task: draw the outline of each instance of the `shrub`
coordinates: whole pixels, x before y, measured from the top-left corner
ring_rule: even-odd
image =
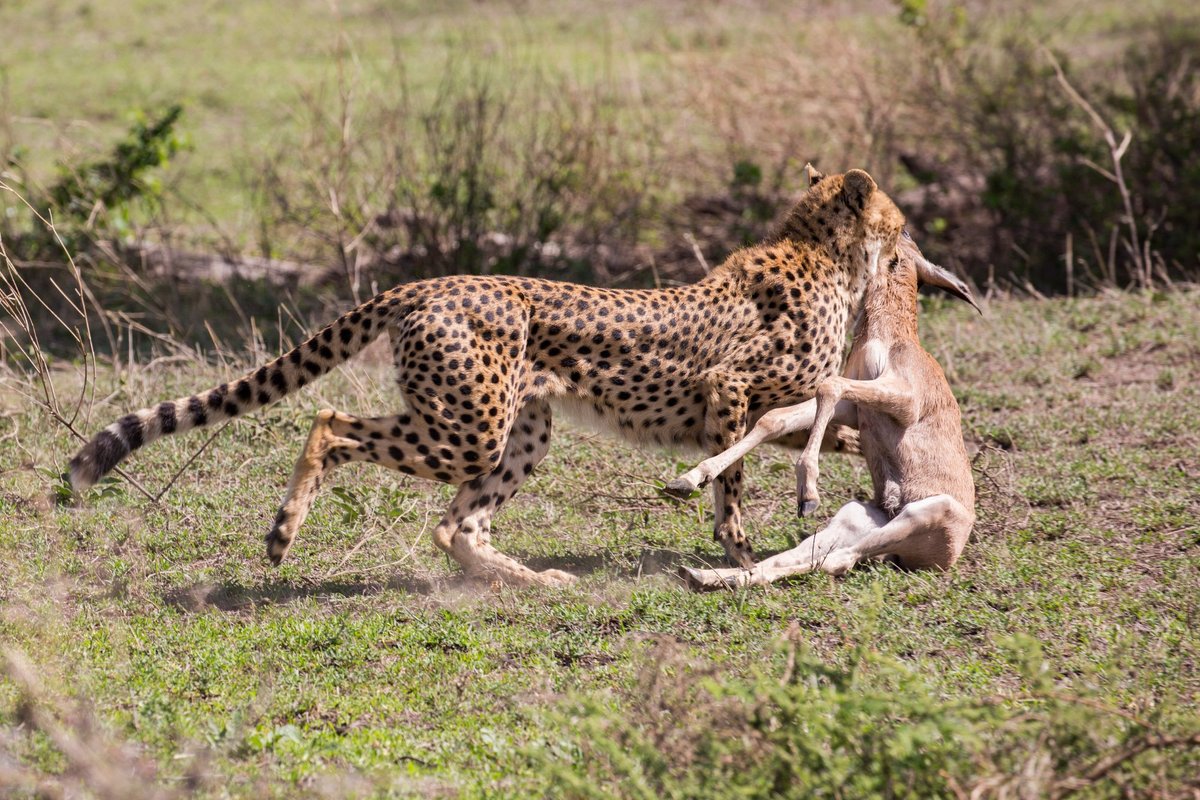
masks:
[[[25,178],[15,158],[8,165],[20,179],[14,188],[40,213],[52,215],[58,231],[71,250],[81,249],[92,238],[121,238],[129,232],[132,219],[139,207],[155,208],[162,202],[163,189],[157,175],[185,143],[175,129],[184,109],[176,103],[152,119],[138,113],[128,131],[107,156],[76,165],[60,164],[58,180],[44,191]],[[20,228],[7,230],[6,235],[16,241],[15,251],[27,258],[58,257],[61,253],[48,228],[25,214],[18,214]]]
[[[924,3],[902,9],[902,17],[916,27],[920,51],[915,63],[926,68],[921,90],[934,100],[927,128],[910,140],[909,172],[935,187],[914,204],[918,221],[931,229],[952,221],[949,236],[930,244],[934,257],[965,256],[980,277],[987,265],[1043,289],[1063,290],[1077,273],[1099,285],[1140,285],[1196,275],[1200,264],[1200,233],[1185,220],[1200,198],[1200,79],[1190,65],[1200,44],[1200,23],[1186,20],[1161,20],[1133,36],[1116,62],[1073,63],[1042,48],[1035,28],[979,22],[972,27],[960,15],[925,15]],[[967,200],[951,188],[968,186]],[[926,173],[912,163],[937,165]]]
[[[595,697],[574,703],[564,714],[561,727],[573,733],[568,741],[538,746],[531,755],[557,796],[571,798],[811,798],[1066,797],[1086,788],[1097,796],[1157,791],[1160,797],[1183,791],[1200,762],[1200,718],[1190,715],[1192,731],[1175,736],[1159,728],[1159,719],[1144,720],[1108,707],[1085,692],[1074,695],[1058,686],[1035,640],[1012,641],[1007,663],[1020,677],[1020,688],[1009,697],[962,700],[943,696],[930,680],[905,663],[872,650],[869,621],[848,664],[829,665],[797,642],[799,630],[790,631],[770,667],[752,676],[718,683],[713,668],[699,669],[679,646],[659,643],[648,655],[638,683],[618,705],[621,711]]]
[[[502,81],[482,67],[450,62],[433,96],[419,102],[407,90],[358,98],[350,88],[342,87],[331,104],[329,91],[305,99],[308,130],[302,171],[287,167],[295,162],[288,143],[256,173],[255,184],[266,255],[315,237],[329,250],[354,288],[367,270],[382,283],[454,273],[562,274],[593,279],[605,276],[595,265],[617,261],[610,251],[635,243],[652,210],[646,184],[654,134],[651,128],[636,146],[621,140],[616,117],[628,113],[602,85],[587,91],[519,71]],[[348,119],[360,120],[358,135],[346,135]]]

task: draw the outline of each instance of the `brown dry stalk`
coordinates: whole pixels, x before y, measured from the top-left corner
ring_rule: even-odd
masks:
[[[1154,288],[1151,262],[1140,241],[1140,232],[1134,212],[1131,193],[1125,179],[1121,162],[1132,140],[1132,131],[1126,131],[1119,144],[1112,128],[1097,111],[1068,80],[1058,60],[1048,48],[1043,47],[1042,52],[1052,65],[1059,83],[1071,101],[1086,113],[1103,136],[1108,147],[1112,164],[1112,170],[1106,169],[1086,158],[1080,156],[1079,161],[1115,184],[1121,197],[1125,213],[1125,220],[1129,230],[1129,240],[1127,248],[1134,262],[1137,282],[1142,289]]]
[[[1058,780],[1050,794],[1052,800],[1061,800],[1093,785],[1106,777],[1124,763],[1149,750],[1162,750],[1183,747],[1200,747],[1200,733],[1187,736],[1172,736],[1154,732],[1149,732],[1140,736],[1125,746],[1099,759],[1079,775]]]
[[[24,340],[12,339],[10,344],[32,366],[33,376],[28,381],[28,390],[17,390],[64,428],[78,441],[87,442],[88,438],[75,427],[82,415],[85,424],[89,423],[95,398],[97,360],[88,309],[96,309],[107,327],[108,314],[101,308],[53,220],[44,216],[11,186],[0,180],[0,190],[11,194],[51,233],[62,252],[74,283],[74,297],[51,279],[50,284],[82,322],[79,328],[68,324],[28,283],[10,256],[0,236],[0,311],[7,315]],[[83,364],[81,388],[69,412],[58,395],[46,354],[39,337],[33,314],[26,300],[27,295],[33,297],[41,307],[73,341]],[[153,493],[121,467],[114,470],[150,502],[157,503],[172,487],[179,476],[208,446],[223,427],[200,446],[159,492]],[[0,330],[8,331],[7,324],[0,322]],[[155,335],[141,326],[137,326],[144,332]],[[112,345],[112,333],[107,332]]]

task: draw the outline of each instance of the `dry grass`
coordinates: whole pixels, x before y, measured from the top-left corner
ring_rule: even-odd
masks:
[[[755,239],[803,182],[799,167],[811,160],[832,169],[863,165],[901,199],[936,259],[983,279],[1057,289],[1189,275],[1195,255],[1177,214],[1190,204],[1169,164],[1186,162],[1194,131],[1174,108],[1195,109],[1183,38],[1195,18],[1166,0],[1149,4],[912,4],[855,3],[839,7],[771,2],[717,4],[698,9],[670,1],[644,6],[532,4],[522,9],[411,8],[400,14],[364,0],[329,8],[306,7],[269,24],[276,35],[250,48],[240,37],[267,24],[260,11],[222,2],[190,20],[184,10],[129,20],[123,7],[41,16],[16,6],[0,20],[29,31],[27,49],[53,34],[75,58],[87,56],[89,81],[116,72],[124,89],[148,108],[184,100],[193,147],[161,175],[163,184],[115,215],[132,227],[90,231],[95,236],[171,249],[223,252],[308,264],[352,298],[398,279],[450,271],[534,271],[625,284],[691,278],[748,239]],[[16,49],[13,85],[35,88],[10,95],[0,113],[0,151],[16,156],[10,172],[32,191],[51,182],[53,160],[69,151],[103,152],[122,125],[75,70],[30,72],[39,61]],[[1134,130],[1119,195],[1100,183],[1077,200],[1046,181],[1116,151],[1086,132],[1090,117],[1064,94],[1042,52],[1061,53],[1072,84],[1114,130]],[[154,91],[136,91],[143,78],[98,41],[130,38],[154,76]],[[237,40],[213,61],[214,27]],[[1132,63],[1145,49],[1163,54],[1161,65]],[[317,41],[320,55],[299,66],[294,56]],[[1153,158],[1155,138],[1172,141],[1166,158]],[[177,71],[184,62],[210,64],[205,71]],[[142,247],[106,255],[121,260],[145,251]],[[49,125],[59,136],[32,135]]]

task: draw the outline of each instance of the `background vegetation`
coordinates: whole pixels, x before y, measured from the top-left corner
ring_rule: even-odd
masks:
[[[1200,575],[1197,299],[1200,101],[1198,16],[1186,3],[711,2],[323,3],[31,2],[0,4],[0,603],[0,796],[908,797],[1192,797],[1200,790],[1198,626]],[[206,439],[167,439],[129,462],[127,474],[98,486],[79,509],[61,506],[60,471],[82,436],[130,409],[217,382],[274,352],[350,302],[398,281],[456,271],[534,273],[625,286],[691,281],[739,245],[760,238],[800,188],[806,160],[832,171],[864,165],[903,206],[925,251],[973,279],[989,299],[984,319],[934,299],[923,310],[923,338],[956,387],[979,492],[979,522],[963,561],[950,575],[911,575],[880,567],[768,590],[693,596],[672,578],[676,565],[715,560],[706,499],[678,505],[656,488],[690,465],[690,455],[643,452],[560,424],[550,457],[497,521],[498,545],[527,561],[583,575],[571,590],[518,592],[463,583],[427,539],[450,489],[363,467],[339,470],[282,569],[264,566],[260,541],[315,407],[386,413],[395,404],[385,354],[370,353],[316,386]],[[767,449],[750,461],[750,530],[759,553],[791,547],[819,523],[796,521],[789,456]],[[824,476],[830,507],[869,491],[862,463],[834,456]]]
[[[220,252],[229,263],[252,255],[289,263],[248,264],[249,275],[337,279],[344,295],[420,275],[459,271],[537,272],[628,284],[694,277],[731,249],[759,237],[801,187],[800,167],[809,159],[829,170],[865,166],[903,203],[931,254],[982,282],[1060,290],[1090,285],[1148,285],[1195,274],[1200,245],[1191,217],[1200,165],[1200,90],[1193,61],[1200,41],[1200,17],[1184,3],[969,3],[916,1],[844,3],[458,3],[304,2],[282,15],[269,4],[220,2],[178,10],[156,1],[101,0],[87,3],[6,3],[0,24],[10,35],[0,66],[0,151],[6,182],[86,236],[115,243],[105,258],[197,269],[181,252]],[[41,231],[9,197],[3,224],[10,240]],[[52,247],[22,254],[53,259]]]

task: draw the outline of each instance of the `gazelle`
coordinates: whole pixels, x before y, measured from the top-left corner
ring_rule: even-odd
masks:
[[[962,437],[959,408],[939,364],[919,343],[917,320],[917,280],[942,287],[979,310],[966,284],[925,258],[905,230],[892,260],[871,279],[844,374],[823,380],[812,400],[766,413],[743,440],[667,485],[667,492],[684,497],[711,480],[759,444],[807,430],[809,439],[797,464],[798,510],[802,517],[812,514],[818,506],[818,456],[827,426],[832,422],[858,428],[860,449],[868,464],[874,486],[873,503],[851,502],[842,507],[825,528],[796,547],[765,560],[748,569],[680,569],[683,576],[693,588],[716,588],[767,583],[819,569],[837,576],[866,558],[893,556],[907,569],[949,569],[960,555],[974,524],[974,484]]]

